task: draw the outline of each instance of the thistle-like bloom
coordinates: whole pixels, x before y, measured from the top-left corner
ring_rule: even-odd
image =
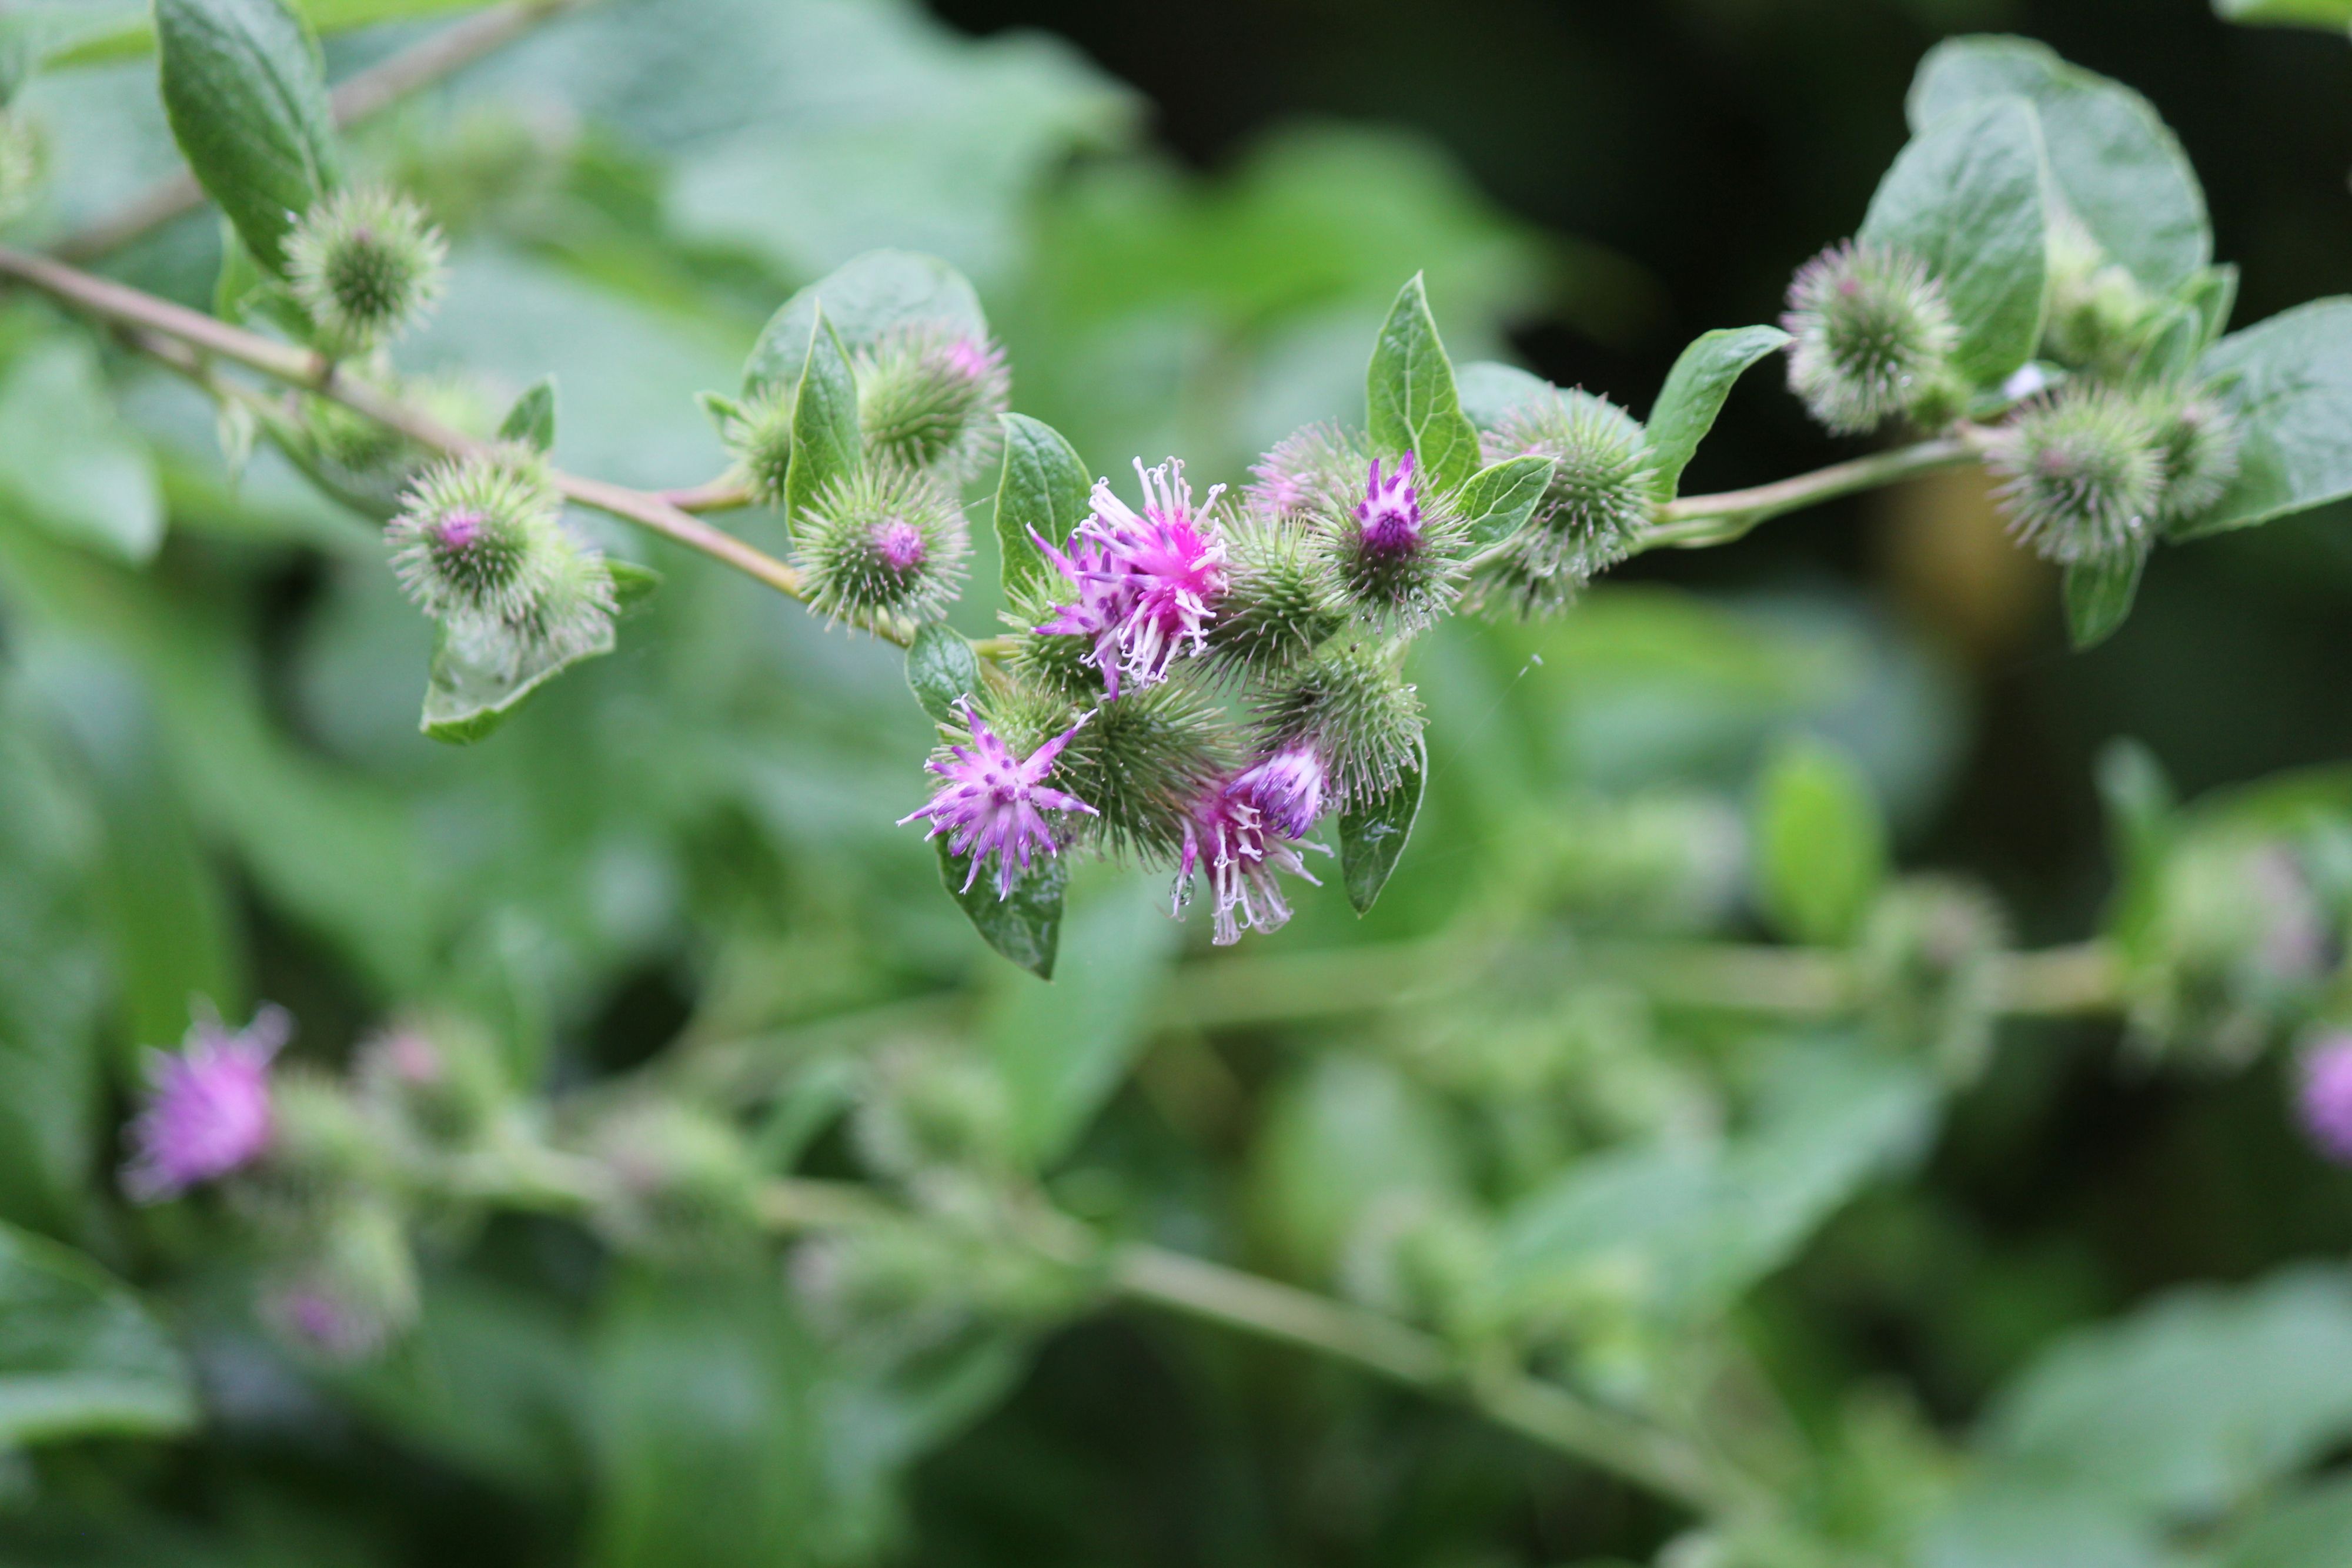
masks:
[[[394,337],[422,316],[440,296],[446,245],[415,202],[387,189],[359,186],[331,194],[303,217],[286,243],[288,285],[316,327],[320,349],[336,358],[363,354]]]
[[[1379,458],[1371,459],[1366,497],[1353,509],[1359,527],[1360,549],[1367,555],[1393,558],[1416,553],[1422,542],[1422,514],[1414,481],[1415,454],[1408,450],[1384,480]]]
[[[2336,1033],[2324,1038],[2308,1050],[2301,1061],[2296,1099],[2297,1116],[2308,1138],[2322,1155],[2333,1163],[2352,1166],[2352,1034]]]
[[[1193,872],[1205,866],[1213,903],[1213,944],[1232,946],[1245,928],[1271,932],[1285,925],[1292,914],[1278,881],[1279,873],[1289,873],[1319,886],[1298,852],[1305,847],[1328,853],[1325,846],[1301,841],[1319,811],[1324,785],[1322,764],[1311,747],[1298,747],[1284,750],[1211,787],[1194,801],[1186,822],[1172,909],[1180,919],[1190,896]]]
[[[964,709],[971,746],[950,746],[945,758],[935,758],[927,766],[946,781],[930,802],[900,821],[900,825],[928,818],[932,824],[927,838],[950,833],[950,851],[971,861],[963,891],[975,884],[984,857],[995,854],[1000,901],[1009,896],[1017,874],[1028,869],[1036,852],[1054,856],[1062,849],[1046,812],[1097,814],[1094,807],[1072,795],[1045,785],[1056,759],[1078,728],[1076,725],[1019,758],[967,703]]]
[[[929,474],[883,457],[826,484],[800,517],[794,560],[803,573],[810,608],[828,617],[871,627],[895,618],[926,621],[942,612],[960,589],[967,545],[965,520],[958,505]]]
[[[123,1173],[124,1188],[136,1202],[159,1202],[248,1166],[266,1153],[273,1134],[269,1064],[291,1034],[291,1020],[282,1009],[265,1007],[244,1030],[230,1030],[213,1019],[194,1024],[180,1053],[150,1052],[148,1064],[149,1088],[142,1109],[130,1128],[134,1152]]]
[[[1032,534],[1057,570],[1080,591],[1076,602],[1056,608],[1055,618],[1036,630],[1042,633],[1084,635],[1095,641],[1094,662],[1104,676],[1107,695],[1116,697],[1122,676],[1139,689],[1159,683],[1180,653],[1200,651],[1229,583],[1224,542],[1211,514],[1223,487],[1213,486],[1198,509],[1179,462],[1146,470],[1138,458],[1135,465],[1146,502],[1139,515],[1116,496],[1107,480],[1098,480],[1092,494],[1093,514],[1080,526],[1067,552]]]

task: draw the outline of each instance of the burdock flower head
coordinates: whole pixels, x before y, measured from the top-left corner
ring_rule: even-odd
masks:
[[[1354,499],[1342,515],[1321,518],[1338,582],[1349,602],[1382,622],[1397,629],[1412,630],[1433,623],[1453,605],[1465,570],[1462,527],[1444,494],[1430,495],[1420,482],[1414,453],[1407,450],[1384,474],[1381,458],[1370,459],[1367,477],[1357,478]]]
[[[367,353],[414,323],[436,301],[442,287],[446,246],[440,234],[411,199],[381,187],[354,187],[327,197],[302,218],[286,243],[289,286],[317,328],[320,348],[334,358]]]
[[[1272,932],[1286,923],[1292,914],[1279,884],[1278,873],[1295,874],[1318,886],[1298,851],[1307,847],[1328,853],[1323,845],[1301,841],[1320,812],[1326,781],[1324,766],[1312,747],[1289,747],[1208,788],[1194,800],[1186,821],[1174,897],[1174,912],[1180,918],[1190,896],[1194,871],[1205,867],[1213,904],[1213,943],[1221,946],[1235,943],[1244,928]]]
[[[953,483],[971,479],[985,466],[999,435],[998,417],[1009,405],[1009,378],[1004,352],[993,342],[935,324],[922,324],[889,334],[859,355],[856,367],[862,431],[873,451],[919,469],[938,469]]]
[[[828,617],[872,627],[895,617],[919,621],[935,617],[951,602],[961,583],[967,533],[961,509],[929,474],[889,459],[878,459],[828,483],[801,517],[794,559],[803,571],[811,609]]]
[[[266,1006],[243,1030],[232,1030],[212,1019],[194,1024],[179,1054],[151,1051],[148,1063],[149,1086],[142,1109],[130,1128],[134,1152],[123,1173],[124,1188],[137,1202],[156,1203],[251,1165],[268,1149],[274,1127],[269,1084],[269,1064],[291,1034],[291,1019],[282,1009]]]
[[[2122,392],[2075,382],[2020,409],[1990,454],[1990,465],[2003,479],[1997,495],[2015,533],[2044,558],[2063,564],[2114,559],[2147,548],[2165,491],[2166,460],[2159,433],[2140,400]]]
[[[1103,674],[1108,695],[1116,696],[1122,678],[1141,688],[1161,681],[1179,654],[1200,651],[1229,583],[1225,545],[1212,514],[1223,486],[1213,486],[1198,508],[1177,461],[1147,471],[1138,458],[1135,464],[1146,503],[1139,514],[1117,497],[1107,479],[1097,481],[1092,496],[1093,514],[1080,526],[1067,552],[1035,539],[1057,570],[1080,591],[1076,601],[1058,608],[1053,620],[1036,629],[1042,633],[1084,635],[1095,640],[1093,661]]]
[[[926,818],[932,823],[927,838],[950,833],[950,852],[971,861],[963,890],[974,885],[985,856],[995,854],[1000,901],[1009,896],[1017,875],[1029,868],[1034,854],[1057,855],[1062,846],[1048,813],[1096,814],[1094,806],[1044,783],[1078,726],[1072,727],[1021,758],[967,703],[964,711],[971,745],[950,747],[927,765],[945,781],[929,803],[900,820],[901,825]]]
[[[1790,286],[1781,325],[1790,334],[1789,383],[1817,418],[1832,432],[1861,434],[1945,392],[1950,356],[1958,342],[1959,332],[1939,286],[1920,260],[1900,250],[1876,244],[1847,242],[1822,252],[1800,269]]]
[[[2296,1100],[2297,1116],[2308,1139],[2324,1157],[2338,1165],[2352,1166],[2352,1034],[2335,1032],[2316,1040],[2303,1055],[2298,1074]]]

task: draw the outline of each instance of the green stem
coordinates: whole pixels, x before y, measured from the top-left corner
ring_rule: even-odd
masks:
[[[1803,475],[1745,490],[1681,497],[1662,507],[1659,519],[1644,531],[1636,549],[1706,548],[1737,539],[1771,517],[1864,489],[1884,486],[1920,474],[1975,462],[1982,454],[1982,434],[1965,427],[1960,434],[1837,464]]]

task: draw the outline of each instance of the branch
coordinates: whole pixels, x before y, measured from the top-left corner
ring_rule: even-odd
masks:
[[[199,312],[39,256],[0,246],[0,277],[13,277],[134,335],[153,333],[340,402],[436,453],[458,456],[484,449],[484,444],[359,379],[318,353],[250,332]],[[557,470],[549,476],[561,493],[572,501],[630,521],[725,563],[794,599],[805,598],[794,568],[700,520],[657,495]],[[877,632],[903,645],[907,637],[893,630]]]
[[[1731,542],[1773,517],[1863,489],[1883,486],[1923,473],[1975,461],[1982,455],[1985,433],[1965,426],[1960,434],[1837,464],[1806,474],[1745,490],[1681,497],[1662,507],[1659,520],[1644,530],[1637,549],[1662,548],[1694,549]]]
[[[332,91],[331,105],[336,123],[344,127],[370,119],[408,95],[488,55],[584,0],[509,0],[449,26],[349,78]],[[70,233],[49,247],[52,255],[75,264],[93,261],[202,206],[207,198],[193,175],[184,170],[163,179],[113,213]]]

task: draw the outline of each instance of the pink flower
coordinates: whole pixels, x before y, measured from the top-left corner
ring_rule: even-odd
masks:
[[[1181,652],[1200,652],[1217,604],[1228,587],[1224,544],[1209,515],[1223,487],[1213,486],[1197,511],[1179,462],[1146,471],[1138,458],[1135,465],[1146,502],[1139,515],[1117,497],[1107,480],[1097,481],[1092,498],[1094,511],[1073,537],[1087,542],[1067,554],[1036,540],[1058,570],[1081,591],[1076,603],[1061,607],[1040,632],[1087,635],[1097,640],[1093,661],[1104,674],[1108,695],[1115,696],[1122,674],[1139,689],[1160,682]]]
[[[1009,896],[1018,870],[1026,872],[1036,851],[1054,856],[1061,848],[1045,814],[1049,811],[1096,814],[1095,809],[1076,797],[1043,785],[1059,754],[1085,720],[1041,746],[1026,758],[1018,758],[967,703],[964,712],[972,742],[969,747],[950,746],[948,758],[935,758],[927,765],[946,781],[928,805],[900,820],[901,825],[928,817],[932,824],[927,838],[950,832],[950,851],[971,858],[964,891],[974,885],[984,856],[997,856],[1000,901]]]
[[[273,1128],[268,1076],[270,1062],[291,1034],[291,1020],[282,1009],[267,1007],[242,1031],[229,1030],[213,1019],[194,1024],[181,1053],[149,1052],[149,1088],[143,1108],[130,1128],[134,1152],[122,1175],[126,1190],[137,1202],[158,1202],[248,1166],[268,1149]]]
[[[1220,946],[1235,943],[1244,928],[1272,932],[1286,923],[1291,914],[1276,873],[1295,874],[1318,886],[1298,852],[1303,847],[1328,853],[1324,845],[1300,842],[1319,812],[1325,780],[1324,767],[1311,747],[1297,747],[1282,751],[1208,789],[1195,800],[1186,821],[1173,910],[1181,918],[1195,869],[1205,864],[1213,904],[1213,943]]]
[[[2306,1135],[2322,1155],[2335,1164],[2352,1166],[2352,1035],[2338,1033],[2321,1040],[2305,1054],[2302,1061],[2297,1095],[2297,1113]]]
[[[1422,544],[1421,514],[1414,480],[1415,455],[1408,450],[1384,481],[1379,458],[1371,460],[1366,497],[1354,507],[1361,549],[1369,555],[1392,557],[1416,552]]]

